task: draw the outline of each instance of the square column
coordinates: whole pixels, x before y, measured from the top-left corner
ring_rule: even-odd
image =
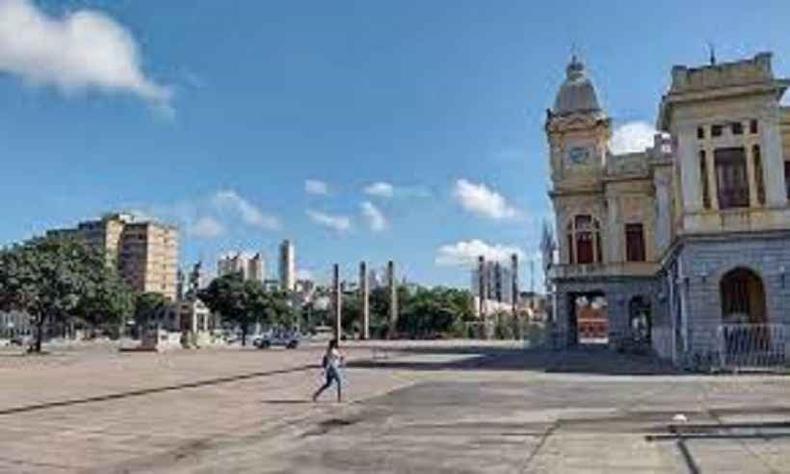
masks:
[[[340,286],[339,265],[334,263],[333,268],[333,303],[332,307],[334,315],[334,331],[335,337],[339,344],[342,337],[342,294]]]
[[[360,277],[359,287],[361,303],[362,317],[362,322],[361,339],[366,340],[370,338],[369,329],[369,287],[368,283],[366,263],[364,261],[360,263],[360,272],[359,279]]]

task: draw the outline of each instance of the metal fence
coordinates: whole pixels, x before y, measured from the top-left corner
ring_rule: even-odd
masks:
[[[759,369],[781,367],[786,367],[790,362],[790,325],[780,324],[724,324],[719,326],[717,337],[720,368],[732,370],[747,369]]]

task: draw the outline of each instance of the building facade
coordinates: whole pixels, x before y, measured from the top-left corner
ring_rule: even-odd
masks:
[[[259,253],[252,255],[245,254],[240,252],[223,255],[217,263],[217,275],[221,276],[233,273],[240,273],[245,280],[251,280],[263,283],[265,276],[265,262],[263,256]]]
[[[178,251],[179,239],[178,230],[173,226],[151,221],[139,221],[129,214],[116,213],[106,215],[98,220],[80,222],[77,227],[50,231],[47,235],[60,235],[71,236],[83,241],[92,249],[105,255],[108,263],[117,268],[120,275],[132,289],[138,292],[153,292],[160,293],[175,302],[177,295]]]
[[[284,240],[279,247],[279,271],[280,289],[287,291],[291,291],[295,290],[296,278],[295,249],[293,243],[288,240]]]
[[[560,344],[568,346],[592,340],[618,347],[640,338],[674,361],[710,357],[723,349],[722,330],[731,324],[782,325],[790,323],[790,290],[785,283],[785,269],[790,267],[790,209],[788,205],[790,161],[790,111],[779,103],[790,81],[774,78],[770,53],[761,53],[750,59],[691,68],[679,65],[672,69],[670,88],[660,102],[656,135],[652,147],[638,153],[614,154],[608,148],[612,122],[597,100],[596,91],[581,62],[573,57],[545,125],[549,148],[557,256],[548,266],[554,316]]]
[[[0,338],[5,339],[12,339],[17,337],[28,336],[32,335],[34,330],[30,315],[24,312],[16,311],[0,311]]]

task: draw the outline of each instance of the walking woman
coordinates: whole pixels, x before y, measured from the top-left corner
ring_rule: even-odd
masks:
[[[337,401],[341,402],[342,382],[340,370],[344,358],[338,347],[338,343],[337,339],[332,339],[329,343],[327,350],[323,357],[322,364],[324,371],[325,379],[325,383],[317,390],[313,396],[314,403],[323,391],[330,387],[334,380],[337,391]]]

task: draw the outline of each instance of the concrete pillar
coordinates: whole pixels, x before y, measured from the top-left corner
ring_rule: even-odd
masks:
[[[514,253],[511,256],[511,291],[512,313],[513,317],[517,317],[517,308],[519,299],[518,278],[518,255]]]
[[[766,207],[782,207],[787,204],[787,200],[784,175],[783,170],[784,162],[781,133],[779,125],[780,117],[780,111],[778,105],[769,108],[761,118],[759,125],[760,129],[760,138],[761,158],[763,170],[764,186],[766,197]]]
[[[398,317],[398,308],[397,285],[395,278],[395,272],[394,263],[391,259],[388,263],[387,268],[389,291],[389,329],[388,333],[391,338],[394,335],[397,327]]]
[[[486,307],[485,302],[487,298],[486,282],[485,273],[485,260],[483,256],[478,256],[478,305],[478,314],[481,319],[484,319],[486,314]]]
[[[718,184],[716,176],[715,161],[715,148],[709,145],[705,147],[705,154],[707,178],[708,182],[709,198],[711,209],[715,210],[719,210],[718,191]],[[702,186],[701,182],[699,186]]]
[[[757,178],[754,163],[754,158],[753,147],[748,142],[744,144],[747,173],[747,177],[749,190],[748,192],[749,206],[753,208],[759,207],[757,188]]]
[[[339,264],[333,264],[333,302],[332,306],[335,320],[334,334],[339,344],[342,337],[342,294],[340,286]]]
[[[361,303],[362,320],[361,339],[366,340],[370,338],[369,329],[369,292],[366,263],[364,261],[360,263],[360,270],[359,279],[360,277],[359,287]]]
[[[686,124],[674,131],[674,133],[677,137],[677,148],[676,154],[680,167],[680,181],[683,205],[684,212],[698,212],[702,210],[701,180],[696,133],[696,126],[693,124]]]

